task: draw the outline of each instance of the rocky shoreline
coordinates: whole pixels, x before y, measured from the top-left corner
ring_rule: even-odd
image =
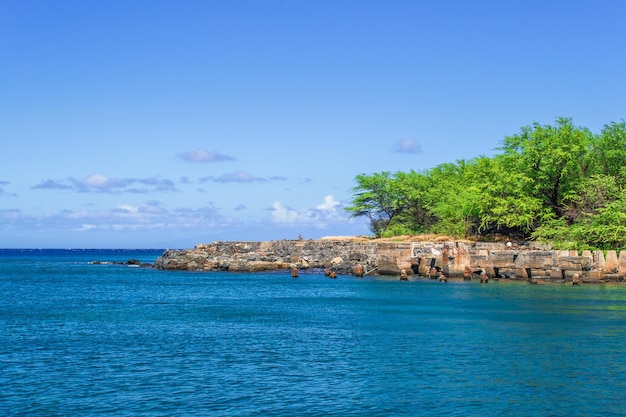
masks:
[[[626,276],[626,251],[592,251],[559,251],[538,245],[527,244],[470,242],[462,241],[429,242],[419,241],[380,241],[368,239],[322,239],[318,240],[285,240],[260,242],[222,241],[196,245],[193,249],[181,250],[167,250],[154,262],[154,267],[163,270],[253,272],[289,270],[296,276],[298,271],[319,269],[329,274],[398,276],[406,279],[411,276],[442,280],[453,279],[504,279],[526,281],[533,283],[551,282],[590,283],[623,282]]]

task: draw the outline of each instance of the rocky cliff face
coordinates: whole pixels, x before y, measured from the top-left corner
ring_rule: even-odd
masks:
[[[372,240],[351,241],[347,240],[282,240],[262,242],[233,242],[223,241],[197,245],[193,250],[169,250],[156,260],[154,266],[166,270],[257,272],[286,269],[305,269],[316,268],[333,271],[339,274],[354,274],[361,269],[364,274],[391,275],[401,276],[403,271],[410,275],[438,278],[442,276],[452,278],[479,279],[481,273],[493,278],[502,278],[526,280],[570,281],[578,277],[585,282],[623,281],[626,274],[626,252],[621,252],[619,258],[615,251],[608,251],[605,258],[603,251],[578,253],[567,251],[555,251],[539,246],[522,246],[500,243],[444,242],[383,242]]]

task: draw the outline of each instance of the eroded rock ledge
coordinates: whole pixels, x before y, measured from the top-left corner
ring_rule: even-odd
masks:
[[[388,275],[400,276],[403,270],[409,275],[437,278],[443,275],[448,278],[478,279],[481,273],[493,278],[536,281],[571,281],[577,277],[583,282],[596,282],[623,281],[626,274],[626,252],[603,251],[557,251],[535,245],[519,245],[508,243],[490,243],[453,241],[443,242],[384,242],[373,240],[286,240],[259,242],[220,241],[207,244],[200,244],[189,250],[167,250],[155,262],[154,267],[165,270],[258,272],[293,268],[298,270],[314,268],[329,269],[339,274],[352,274],[359,265],[365,274]]]

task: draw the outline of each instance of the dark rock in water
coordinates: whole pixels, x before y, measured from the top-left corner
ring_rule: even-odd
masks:
[[[152,268],[154,264],[142,262],[134,258],[127,261],[104,261],[96,260],[88,262],[88,264],[93,265],[125,265],[135,267],[148,268]]]

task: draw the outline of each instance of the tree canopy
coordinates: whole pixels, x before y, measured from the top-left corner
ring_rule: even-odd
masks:
[[[503,139],[494,157],[481,156],[468,160],[445,163],[424,171],[388,172],[357,175],[351,204],[345,209],[353,215],[369,217],[371,231],[380,238],[402,234],[439,233],[457,237],[483,237],[500,234],[550,243],[556,248],[626,249],[626,122],[610,122],[596,135],[586,128],[575,126],[571,118],[558,118],[553,125],[532,124],[521,128],[520,132]]]

